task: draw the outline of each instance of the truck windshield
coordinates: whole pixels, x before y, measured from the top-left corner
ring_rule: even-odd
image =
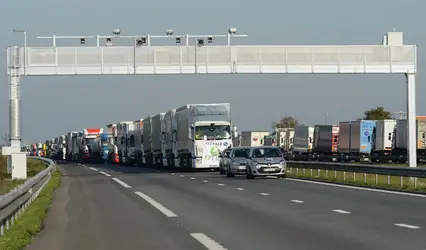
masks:
[[[256,158],[262,158],[266,157],[267,158],[282,157],[281,151],[277,148],[258,148],[253,151],[253,157]]]
[[[88,145],[92,144],[96,139],[97,138],[86,138],[85,140],[85,144]]]
[[[212,125],[208,125],[206,126],[196,126],[195,129],[195,140],[203,140],[205,135],[207,138],[207,140],[216,140],[231,139],[231,130],[229,125],[216,125],[210,126]]]

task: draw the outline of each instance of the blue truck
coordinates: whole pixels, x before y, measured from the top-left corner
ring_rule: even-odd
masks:
[[[109,140],[110,136],[109,133],[103,133],[100,135],[101,143],[101,160],[106,163],[109,159]]]

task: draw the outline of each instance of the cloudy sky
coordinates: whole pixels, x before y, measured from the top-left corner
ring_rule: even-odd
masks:
[[[134,120],[189,103],[230,102],[234,121],[241,130],[264,129],[269,130],[273,121],[284,115],[294,115],[304,124],[319,124],[325,122],[325,112],[330,123],[360,117],[365,110],[382,104],[390,111],[406,111],[406,97],[405,78],[400,75],[213,75],[161,76],[152,76],[28,77],[22,80],[22,134],[24,143],[45,140],[73,130],[80,130],[87,127],[103,127],[107,124],[125,120]],[[426,23],[425,15],[426,1],[414,0],[356,0],[301,0],[297,1],[275,0],[223,0],[207,1],[185,0],[178,1],[166,0],[148,1],[126,0],[115,1],[107,0],[39,0],[35,1],[4,1],[0,10],[1,47],[23,43],[22,34],[13,34],[12,29],[27,29],[29,46],[43,45],[35,36],[48,35],[83,35],[110,34],[112,29],[120,28],[124,34],[164,34],[166,29],[173,29],[180,34],[210,34],[225,33],[231,27],[237,27],[239,32],[249,33],[249,37],[235,41],[244,44],[380,44],[382,36],[389,30],[403,31],[405,44],[418,44],[419,72],[417,79],[417,110],[419,115],[426,114],[426,103],[422,96],[426,89],[423,83],[426,77],[422,69],[422,59],[426,54],[426,35],[422,23]],[[0,134],[8,133],[8,81],[6,73],[6,54],[3,48],[0,52],[0,65],[4,70],[0,71]]]

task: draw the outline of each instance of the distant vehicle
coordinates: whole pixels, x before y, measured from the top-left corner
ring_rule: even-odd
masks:
[[[228,149],[223,150],[219,156],[220,160],[219,161],[219,168],[220,174],[225,174],[226,172],[227,166],[229,165],[229,161],[230,153],[232,150],[231,148],[226,148]]]
[[[246,175],[247,179],[253,179],[260,176],[276,176],[280,178],[286,178],[286,170],[287,164],[280,149],[278,147],[270,146],[263,146],[261,147],[252,147],[246,159],[246,167],[247,171]]]
[[[232,149],[229,155],[229,158],[228,163],[226,169],[226,176],[229,177],[234,177],[236,173],[237,174],[247,174],[246,163],[246,159],[249,155],[251,148],[249,147],[237,147]]]

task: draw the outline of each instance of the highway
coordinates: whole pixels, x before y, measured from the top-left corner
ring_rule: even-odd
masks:
[[[62,185],[57,192],[43,230],[26,249],[32,250],[59,249],[178,249],[244,250],[275,249],[335,249],[342,250],[377,249],[420,250],[426,248],[426,196],[418,196],[366,190],[305,182],[288,179],[263,179],[247,180],[243,177],[227,178],[214,172],[189,173],[153,170],[145,168],[108,165],[83,165],[67,164],[59,165],[63,173]]]

